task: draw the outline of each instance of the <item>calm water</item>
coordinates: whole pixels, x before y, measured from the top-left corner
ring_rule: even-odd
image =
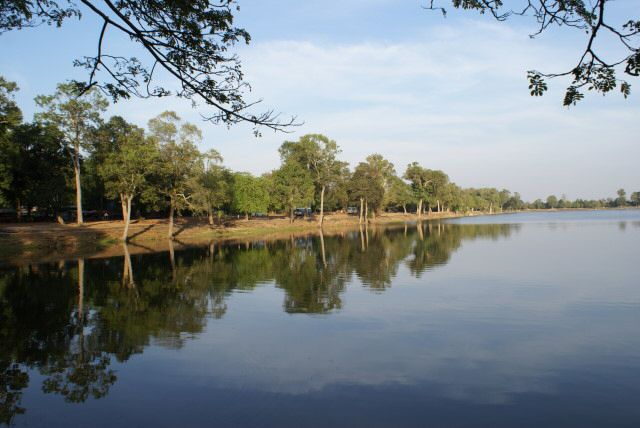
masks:
[[[521,214],[462,219],[448,222],[349,232],[342,235],[205,247],[162,253],[0,269],[0,422],[23,426],[318,426],[418,426],[534,426],[640,426],[640,211],[606,211]]]

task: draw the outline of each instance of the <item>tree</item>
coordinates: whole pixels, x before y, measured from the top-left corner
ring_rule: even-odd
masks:
[[[81,93],[98,87],[115,101],[133,96],[144,97],[162,97],[171,94],[164,86],[157,86],[156,73],[160,71],[175,80],[176,95],[193,101],[194,105],[203,103],[212,108],[214,112],[206,118],[217,123],[247,122],[277,130],[293,124],[296,120],[281,122],[272,111],[256,115],[247,110],[257,103],[245,101],[244,94],[249,85],[245,82],[239,58],[230,51],[238,43],[250,43],[250,35],[244,29],[234,26],[234,9],[238,9],[235,0],[201,0],[181,2],[157,0],[80,1],[86,7],[82,10],[71,0],[56,2],[49,0],[8,0],[0,3],[0,33],[26,27],[35,27],[42,23],[61,25],[70,17],[80,18],[87,14],[96,16],[101,24],[96,30],[99,34],[95,55],[76,60],[74,65],[87,69],[88,80],[72,83]],[[109,31],[123,35],[146,53],[142,59],[124,56],[107,45]]]
[[[389,187],[389,192],[387,192],[386,204],[390,206],[402,207],[405,214],[407,213],[406,206],[414,201],[414,195],[412,191],[411,186],[395,175],[391,180]]]
[[[586,34],[585,47],[576,65],[567,71],[555,73],[545,73],[535,70],[528,70],[529,89],[532,96],[542,96],[548,89],[545,79],[566,76],[570,76],[572,80],[565,93],[564,106],[575,104],[583,98],[582,88],[605,94],[619,87],[621,92],[625,98],[630,94],[630,85],[626,80],[618,79],[617,74],[622,73],[630,77],[638,77],[640,73],[640,20],[634,18],[618,20],[608,7],[612,0],[525,0],[521,9],[508,9],[503,0],[451,0],[454,8],[474,9],[483,14],[488,13],[500,22],[514,15],[531,16],[536,20],[538,26],[532,38],[554,27],[574,28]],[[595,38],[609,37],[618,42],[617,53],[611,58],[611,52],[602,50]],[[446,11],[442,4],[446,1],[430,0],[425,8],[440,11],[446,15]]]
[[[336,142],[321,134],[308,134],[303,136],[296,142],[284,142],[281,146],[279,150],[283,163],[296,162],[305,167],[313,176],[314,182],[320,193],[320,206],[319,225],[322,226],[324,218],[324,212],[325,192],[328,188],[336,185],[345,164],[337,160],[337,156],[340,152]]]
[[[15,94],[18,90],[17,83],[5,80],[4,77],[0,76],[0,188],[8,189],[13,176],[11,172],[12,160],[11,156],[10,139],[12,130],[22,122],[22,113],[15,101]]]
[[[159,151],[160,167],[158,172],[159,180],[159,190],[167,199],[169,207],[169,226],[168,235],[169,239],[173,239],[174,214],[191,205],[190,186],[193,182],[193,178],[202,173],[204,167],[202,155],[196,146],[202,137],[201,132],[195,125],[188,123],[182,123],[180,118],[175,112],[167,111],[152,119],[148,123],[152,136],[159,144]]]
[[[117,151],[121,141],[125,139],[131,132],[135,132],[136,126],[128,122],[123,118],[119,116],[111,116],[109,120],[101,124],[90,133],[88,147],[88,156],[83,163],[83,201],[101,209],[106,209],[106,194],[105,185],[101,176],[99,169],[109,155],[115,151]]]
[[[70,176],[71,166],[68,157],[64,151],[64,144],[63,137],[60,131],[52,125],[46,126],[36,123],[20,125],[14,128],[0,150],[0,165],[4,165],[3,170],[4,179],[0,183],[0,194],[2,198],[13,203],[16,209],[17,219],[21,220],[23,209],[30,213],[32,207],[37,207],[39,212],[46,215],[57,212],[67,199],[67,181]]]
[[[409,164],[403,176],[404,179],[411,181],[411,184],[417,203],[416,213],[419,219],[422,214],[424,201],[428,196],[428,187],[431,182],[428,171],[424,168],[420,166],[417,162]]]
[[[558,205],[558,200],[556,196],[555,195],[551,195],[547,197],[546,202],[546,207],[550,209],[553,209],[557,207]]]
[[[368,221],[369,207],[372,206],[372,213],[382,205],[385,192],[384,183],[381,177],[380,170],[373,169],[372,163],[366,162],[361,162],[355,169],[350,181],[350,194],[352,200],[359,200],[360,204],[359,217],[359,222]]]
[[[269,204],[269,192],[264,179],[259,177],[255,177],[248,173],[235,173],[233,176],[233,196],[232,205],[236,212],[245,214],[246,221],[251,213],[265,212]]]
[[[48,96],[37,96],[34,102],[45,111],[36,114],[36,120],[48,124],[54,125],[63,132],[66,148],[72,160],[75,178],[77,223],[83,224],[82,205],[81,168],[82,150],[87,148],[89,136],[93,127],[97,126],[101,122],[100,114],[107,109],[108,102],[94,89],[88,90],[81,97],[76,86],[69,83],[58,84],[55,94]]]
[[[631,193],[630,199],[633,204],[633,205],[638,206],[640,205],[640,191],[636,191],[636,192]]]
[[[139,195],[152,196],[154,192],[151,186],[150,180],[158,165],[159,155],[158,148],[154,141],[145,137],[143,130],[137,127],[131,127],[130,132],[117,141],[117,148],[106,156],[104,161],[99,168],[99,173],[104,181],[107,194],[112,197],[119,197],[123,213],[124,227],[122,239],[125,243],[128,239],[128,232],[131,216],[132,200]]]
[[[193,193],[192,203],[195,208],[207,214],[209,224],[213,225],[214,221],[213,212],[231,201],[231,195],[232,177],[230,171],[218,164],[223,161],[221,156],[216,150],[211,150],[205,154],[205,163],[204,168],[200,174],[194,177],[194,184],[192,185]]]
[[[309,171],[297,162],[290,161],[284,163],[278,170],[274,171],[271,178],[274,184],[273,189],[275,198],[289,214],[291,224],[294,219],[294,209],[298,206],[305,206],[313,201],[314,193],[314,185],[313,180]]]
[[[626,199],[626,194],[625,190],[621,188],[622,189],[617,190],[617,196],[618,196],[615,201],[615,205],[619,207],[624,206],[625,206],[627,202]]]

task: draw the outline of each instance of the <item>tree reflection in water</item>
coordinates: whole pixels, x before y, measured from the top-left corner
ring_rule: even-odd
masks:
[[[152,343],[169,348],[180,348],[188,338],[201,332],[209,318],[220,319],[228,310],[226,299],[232,291],[249,291],[263,284],[273,284],[285,293],[283,308],[288,313],[325,314],[342,308],[341,295],[354,276],[366,287],[377,293],[389,288],[403,263],[412,275],[419,278],[430,269],[446,263],[466,239],[507,237],[518,225],[459,225],[439,223],[419,223],[396,228],[366,228],[330,236],[325,234],[274,241],[258,241],[229,244],[212,244],[203,248],[189,248],[176,251],[172,241],[168,253],[132,255],[127,245],[123,246],[124,257],[15,267],[0,271],[0,423],[10,424],[15,416],[26,411],[21,405],[22,390],[29,385],[29,372],[35,370],[45,377],[42,388],[45,393],[59,394],[70,402],[82,402],[89,398],[103,398],[117,379],[110,365],[113,359],[123,363]]]

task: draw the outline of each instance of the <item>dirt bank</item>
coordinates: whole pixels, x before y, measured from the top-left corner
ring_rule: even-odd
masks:
[[[120,241],[123,225],[123,221],[97,221],[78,226],[73,224],[65,225],[49,223],[18,223],[0,224],[0,264],[18,264],[53,261],[81,257],[105,257],[123,255],[123,249]],[[224,226],[209,226],[203,219],[181,218],[176,220],[174,246],[178,247],[188,245],[207,244],[212,241],[266,239],[275,239],[317,233],[318,227],[316,219],[298,219],[291,224],[287,218],[275,217],[250,219],[229,219]],[[167,250],[169,245],[167,237],[168,227],[166,220],[138,220],[131,223],[129,250],[132,253]],[[325,217],[324,233],[333,234],[350,227],[358,227],[358,217],[344,214],[330,214]],[[417,221],[415,214],[385,213],[369,221],[370,226]],[[431,220],[459,216],[452,213],[434,213],[422,220]]]

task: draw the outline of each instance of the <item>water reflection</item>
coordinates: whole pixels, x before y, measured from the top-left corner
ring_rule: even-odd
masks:
[[[499,239],[519,230],[520,225],[466,225],[423,223],[390,229],[363,227],[331,236],[293,237],[287,240],[217,244],[177,251],[170,242],[169,252],[133,256],[128,247],[123,245],[124,257],[98,260],[81,259],[53,264],[13,267],[0,272],[0,423],[8,424],[26,410],[21,403],[22,391],[30,384],[30,374],[37,373],[43,377],[41,388],[44,393],[60,395],[65,401],[77,403],[106,396],[117,381],[117,375],[111,367],[113,361],[124,362],[151,344],[174,349],[181,348],[189,338],[202,332],[208,320],[223,318],[228,310],[226,300],[232,291],[250,291],[261,285],[272,284],[284,291],[283,311],[293,314],[327,314],[341,309],[344,304],[342,296],[348,283],[353,285],[355,278],[369,290],[380,293],[391,286],[402,263],[414,277],[420,277],[433,268],[446,263],[463,242],[480,238]]]

